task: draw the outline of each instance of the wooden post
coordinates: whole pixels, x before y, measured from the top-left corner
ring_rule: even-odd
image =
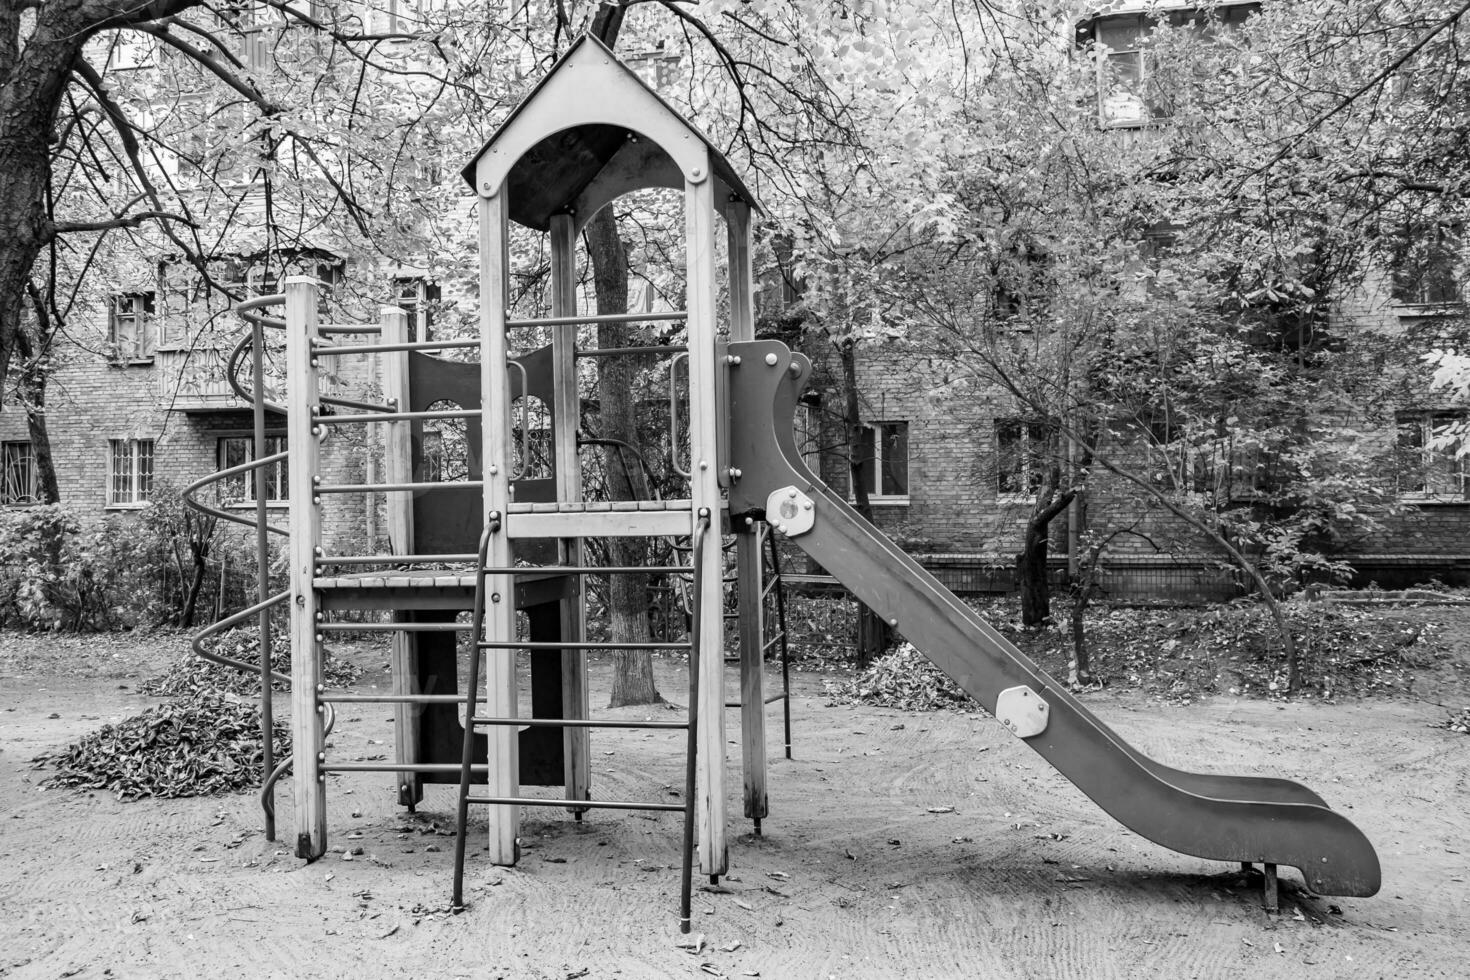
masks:
[[[394,484],[413,482],[412,423],[407,420],[384,423],[384,470],[386,483]],[[414,555],[412,492],[398,491],[385,493],[386,513],[390,551],[394,555]],[[392,686],[394,695],[418,694],[414,664],[414,634],[397,630],[392,636],[390,657]],[[407,764],[418,763],[418,733],[423,711],[423,705],[401,703],[394,705],[396,761]],[[383,354],[382,382],[385,398],[399,411],[410,411],[409,372],[409,352],[402,351]],[[381,341],[387,345],[409,341],[407,314],[396,306],[385,306],[380,309]],[[422,787],[418,773],[403,770],[396,775],[398,803],[411,808],[422,799]],[[394,619],[402,619],[405,614],[398,613]]]
[[[762,527],[753,523],[749,526],[736,528],[736,544],[741,692],[741,739],[744,786],[744,815],[754,821],[757,834],[762,820],[768,815],[767,768],[764,683],[764,604],[761,549]],[[753,276],[751,249],[751,210],[744,201],[730,201],[725,208],[728,242],[730,313],[730,339],[735,342],[755,340]],[[718,405],[715,411],[728,413],[728,405]]]
[[[707,158],[695,171],[699,180],[685,183],[687,302],[690,377],[691,499],[696,521],[702,513],[711,519],[709,544],[703,549],[703,562],[698,571],[699,646],[701,661],[698,714],[698,823],[701,872],[710,876],[724,874],[727,868],[726,814],[724,808],[725,731],[724,727],[722,557],[718,544],[720,531],[720,490],[717,471],[717,429],[720,409],[714,404],[716,315],[713,183]]]
[[[580,401],[575,354],[575,334],[568,330],[557,330],[553,336],[555,477],[558,502],[581,502],[583,493],[577,435],[580,419]],[[575,262],[576,232],[574,218],[568,214],[552,215],[550,226],[552,293],[552,315],[557,317],[577,315],[577,280]],[[565,789],[567,799],[588,799],[590,792],[590,732],[584,728],[563,729]],[[586,718],[589,714],[586,651],[566,649],[561,653],[563,718]],[[583,581],[574,576],[568,596],[560,602],[562,641],[579,642],[585,637],[585,613]],[[581,566],[583,549],[580,539],[566,538],[559,543],[560,560],[570,566]]]
[[[320,541],[320,499],[313,483],[320,473],[318,416],[320,412],[318,376],[311,348],[317,337],[317,281],[310,277],[289,277],[284,281],[287,348],[289,483],[290,620],[292,660],[292,692],[293,772],[297,856],[312,860],[324,855],[327,844],[325,786],[319,760],[324,747],[322,707],[316,697],[322,680],[320,634],[316,631],[319,603],[314,587],[317,552]]]
[[[508,300],[508,233],[504,186],[492,196],[480,198],[480,313],[481,347],[483,502],[487,522],[499,519],[502,529],[490,538],[487,560],[491,567],[510,568],[512,557],[508,532],[511,458],[509,386],[507,376],[506,304]],[[488,796],[512,797],[519,796],[518,731],[514,726],[498,725],[488,727]],[[515,651],[507,649],[485,650],[485,693],[482,710],[489,717],[514,717],[517,713]],[[515,638],[514,578],[506,573],[488,576],[484,635],[487,640],[507,642]],[[519,808],[512,805],[492,805],[488,807],[490,860],[497,865],[513,865],[517,858]]]
[[[737,585],[738,590],[741,710],[741,740],[744,781],[744,815],[755,821],[755,831],[760,833],[760,823],[768,814],[766,739],[765,735],[764,660],[764,612],[761,552],[762,525],[754,523],[736,530]]]

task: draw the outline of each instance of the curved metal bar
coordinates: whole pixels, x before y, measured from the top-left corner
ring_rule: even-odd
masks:
[[[227,630],[252,617],[289,599],[289,592],[282,592],[210,625],[191,638],[191,649],[198,657],[244,672],[255,672],[259,670],[259,664],[251,664],[205,650],[201,645],[204,640]],[[272,670],[271,675],[272,679],[287,684],[291,682],[291,676]]]
[[[288,459],[289,452],[281,452],[210,474],[193,482],[182,491],[181,495],[189,506],[199,512],[219,519],[253,528],[257,526],[256,521],[206,504],[193,497],[196,492],[213,483]],[[288,530],[272,524],[266,524],[267,531],[273,533],[285,536],[289,534]]]
[[[226,379],[235,394],[248,404],[254,406],[254,394],[243,387],[238,380],[238,371],[246,353],[253,348],[253,337],[247,333],[232,350],[226,369]],[[287,412],[285,407],[275,402],[265,401],[264,405],[268,409],[283,415]]]

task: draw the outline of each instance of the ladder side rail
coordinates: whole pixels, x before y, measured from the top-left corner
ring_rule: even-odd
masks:
[[[384,480],[389,484],[406,484],[413,482],[412,434],[410,420],[394,419],[381,424],[385,464]],[[389,491],[384,493],[389,551],[391,555],[412,555],[415,548],[412,515],[412,491]],[[408,352],[394,350],[379,357],[383,393],[388,404],[400,410],[410,407],[410,369]],[[392,633],[390,652],[392,688],[395,695],[405,696],[417,694],[416,673],[412,668],[414,642],[408,631],[396,630]],[[417,730],[423,711],[412,702],[395,704],[395,760],[410,765],[419,762]],[[393,345],[408,341],[408,319],[404,311],[394,305],[380,308],[380,337],[386,344]],[[405,768],[396,779],[398,804],[413,809],[423,794],[416,770]]]
[[[320,468],[319,436],[320,382],[312,347],[316,339],[318,284],[314,278],[292,277],[285,281],[288,404],[289,496],[292,682],[293,782],[295,793],[296,856],[312,860],[323,856],[327,845],[325,782],[319,766],[324,744],[322,708],[315,699],[322,676],[320,635],[316,630],[320,598],[313,584],[316,552],[320,545],[321,515],[315,484]]]
[[[481,393],[482,425],[482,505],[487,528],[495,524],[500,530],[487,539],[487,549],[479,566],[502,569],[513,565],[508,523],[502,523],[509,511],[512,462],[510,389],[508,378],[507,304],[509,295],[509,241],[507,189],[500,185],[491,196],[479,197]],[[519,795],[519,746],[515,730],[493,729],[487,732],[488,792],[493,795],[512,798]],[[514,578],[511,574],[486,573],[483,639],[508,641],[515,635]],[[486,705],[492,714],[503,718],[517,714],[517,683],[513,651],[496,651],[483,658]],[[516,862],[519,813],[515,805],[496,805],[489,808],[490,856],[494,864],[509,866]]]

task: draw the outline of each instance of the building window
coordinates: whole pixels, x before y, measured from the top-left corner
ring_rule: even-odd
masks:
[[[860,431],[858,451],[859,455],[859,477],[871,501],[906,500],[910,493],[909,476],[908,423],[904,421],[883,421],[865,424]]]
[[[440,290],[437,284],[429,282],[422,277],[394,278],[392,303],[408,313],[408,323],[411,338],[416,341],[426,342],[433,339],[433,325],[436,306],[440,299]]]
[[[1462,451],[1465,447],[1464,430],[1467,418],[1461,413],[1405,412],[1397,414],[1396,455],[1398,489],[1401,496],[1411,499],[1457,501],[1470,499],[1470,490]]]
[[[1169,91],[1151,48],[1149,36],[1161,22],[1175,28],[1187,27],[1206,37],[1220,30],[1236,28],[1260,8],[1257,2],[1231,2],[1227,1],[1204,9],[1183,9],[1153,14],[1139,12],[1112,14],[1091,19],[1078,25],[1077,42],[1079,46],[1094,44],[1097,75],[1099,119],[1104,127],[1137,127],[1167,116],[1175,93]]]
[[[218,443],[218,470],[225,470],[255,461],[253,435],[222,437]],[[226,504],[255,503],[255,470],[250,470],[223,480],[218,485],[219,500]],[[266,477],[266,500],[269,504],[288,501],[288,461],[283,459],[264,466]],[[266,435],[265,440],[265,455],[269,457],[286,452],[286,437],[282,435]]]
[[[117,507],[141,506],[150,500],[153,486],[154,458],[154,441],[150,439],[115,439],[110,441],[110,461],[108,477],[108,506]]]
[[[155,310],[154,292],[147,292],[116,294],[109,299],[109,342],[114,360],[125,363],[151,361],[155,350],[154,314]]]
[[[1462,241],[1459,229],[1452,225],[1420,223],[1412,223],[1399,238],[1392,257],[1392,278],[1393,298],[1398,303],[1408,305],[1447,305],[1460,303],[1462,299],[1459,271]]]
[[[811,472],[820,477],[821,429],[820,406],[811,402],[803,401],[797,405],[794,421],[794,435],[802,461]]]
[[[1001,498],[1022,499],[1033,499],[1044,481],[1045,468],[1052,462],[1056,440],[1052,427],[1044,422],[1035,422],[1016,419],[1002,419],[995,422],[997,454],[997,493]]]
[[[32,444],[27,441],[7,441],[0,445],[0,504],[13,506],[35,503],[37,490],[35,462]]]

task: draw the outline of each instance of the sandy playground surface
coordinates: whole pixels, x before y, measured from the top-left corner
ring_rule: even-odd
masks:
[[[531,813],[524,825],[524,859],[513,869],[470,858],[467,912],[450,915],[453,788],[435,786],[414,816],[397,807],[388,776],[334,775],[329,785],[332,854],[310,865],[265,838],[253,795],[120,803],[105,793],[43,788],[30,758],[148,706],[132,689],[179,654],[181,640],[81,638],[40,642],[17,633],[0,636],[0,777],[0,978],[113,977],[814,977],[1458,977],[1470,974],[1470,809],[1466,803],[1470,738],[1432,727],[1446,712],[1419,700],[1381,700],[1330,706],[1217,698],[1183,708],[1111,691],[1088,696],[1093,710],[1142,750],[1172,766],[1286,776],[1306,783],[1355,820],[1380,850],[1384,890],[1368,900],[1313,897],[1300,890],[1298,872],[1283,868],[1282,913],[1269,917],[1235,867],[1174,855],[1123,829],[983,713],[924,713],[833,704],[818,675],[800,674],[794,693],[795,759],[779,758],[778,706],[772,706],[771,814],[758,838],[740,815],[736,717],[731,713],[731,872],[718,889],[695,892],[696,950],[677,931],[678,819],[673,815],[596,811],[580,826],[556,809]],[[676,744],[665,734],[594,732],[594,790],[605,797],[655,798],[682,784]],[[338,759],[370,759],[391,751],[390,707],[352,706],[331,739]],[[686,689],[678,666],[660,664],[659,689],[676,697]],[[278,796],[283,838],[292,825],[289,785]],[[594,671],[593,704],[606,703],[607,667]],[[387,682],[378,669],[361,679],[360,691]],[[1439,699],[1462,704],[1468,692],[1449,689]],[[381,654],[366,649],[362,662],[381,668]]]

